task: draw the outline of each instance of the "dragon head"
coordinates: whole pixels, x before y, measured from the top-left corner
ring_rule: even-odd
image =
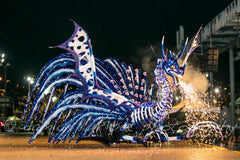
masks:
[[[164,50],[164,37],[163,37],[161,46],[162,54],[162,58],[157,58],[157,63],[154,71],[155,79],[155,83],[158,85],[164,84],[163,83],[166,78],[165,74],[169,75],[173,80],[175,86],[178,87],[179,85],[179,78],[181,78],[183,77],[186,66],[186,63],[188,58],[193,51],[199,46],[198,41],[199,34],[202,27],[201,26],[194,38],[190,48],[187,53],[182,65],[182,66],[179,65],[178,60],[180,59],[184,52],[187,45],[188,39],[187,39],[181,52],[177,57],[173,52],[169,51],[169,55],[168,57]]]

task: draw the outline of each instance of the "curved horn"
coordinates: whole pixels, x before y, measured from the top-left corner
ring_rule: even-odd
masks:
[[[166,59],[166,55],[164,51],[164,37],[163,35],[161,47],[163,60],[164,59]]]
[[[177,59],[181,58],[181,57],[183,54],[187,45],[188,41],[188,36],[185,42],[184,46],[181,52],[178,56]]]
[[[198,31],[194,38],[190,48],[188,51],[183,63],[186,64],[186,62],[188,59],[188,58],[194,50],[198,47],[199,47],[198,38],[199,38],[199,34],[202,28],[202,26],[201,26]]]
[[[151,47],[152,51],[156,58],[157,58],[157,56],[153,47],[152,48],[152,44]]]
[[[170,50],[169,51],[169,57],[173,59],[175,58],[175,54]]]

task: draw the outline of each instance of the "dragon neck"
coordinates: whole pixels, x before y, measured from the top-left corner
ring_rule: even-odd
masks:
[[[172,108],[173,95],[172,94],[173,87],[167,79],[166,75],[164,73],[164,77],[163,75],[162,78],[161,84],[160,82],[158,86],[157,97],[158,97],[153,109],[156,116],[162,119],[163,119],[167,116],[167,112]]]

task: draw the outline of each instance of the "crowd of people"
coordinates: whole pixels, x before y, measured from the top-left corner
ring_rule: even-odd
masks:
[[[232,136],[229,136],[227,143],[228,148],[232,150],[237,149],[235,150],[240,150],[240,133],[236,132],[234,132],[230,135]]]

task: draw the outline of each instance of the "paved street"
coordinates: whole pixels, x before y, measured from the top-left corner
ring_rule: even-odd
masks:
[[[162,147],[157,146],[151,147],[146,148],[139,144],[122,144],[114,145],[110,147],[94,141],[82,141],[77,144],[75,142],[55,145],[56,144],[47,144],[47,137],[40,136],[34,141],[30,144],[28,144],[28,140],[30,139],[30,135],[17,135],[4,133],[0,133],[0,160],[15,160],[22,159],[26,160],[31,159],[40,160],[47,160],[58,159],[62,160],[81,159],[96,159],[103,160],[112,159],[117,160],[128,159],[141,160],[145,159],[150,160],[160,159],[162,160],[166,159],[187,160],[205,160],[203,159],[212,160],[218,159],[221,160],[240,159],[240,152],[235,151],[231,151],[223,148],[200,144],[193,143],[188,141],[172,142],[170,144],[164,143]]]

